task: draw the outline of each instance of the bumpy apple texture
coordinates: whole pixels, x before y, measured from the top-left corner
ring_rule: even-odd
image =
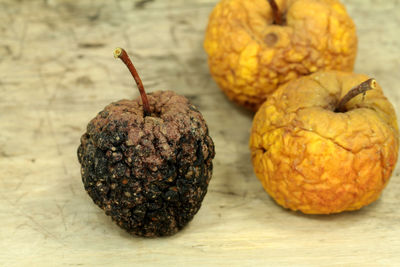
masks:
[[[300,76],[306,75],[321,70],[331,70],[352,71],[357,51],[357,39],[355,25],[342,4],[337,0],[322,1],[308,0],[286,0],[276,1],[277,5],[284,17],[283,25],[274,24],[274,15],[268,0],[221,0],[210,16],[204,43],[204,47],[208,55],[208,60],[210,71],[215,81],[227,96],[238,104],[255,111],[276,88],[283,84]]]
[[[172,235],[185,226],[198,211],[205,195],[212,173],[212,160],[214,156],[214,144],[208,133],[208,128],[201,114],[185,97],[177,95],[170,91],[159,91],[148,95],[152,115],[144,116],[141,101],[137,100],[121,100],[105,107],[87,126],[87,132],[81,137],[81,144],[78,149],[78,156],[81,167],[82,180],[86,190],[95,203],[121,227],[130,233],[145,237]]]
[[[388,182],[397,161],[399,144],[399,135],[397,121],[393,107],[384,95],[380,86],[367,92],[365,96],[358,95],[345,104],[344,112],[335,112],[338,103],[350,89],[369,78],[364,75],[336,72],[320,72],[307,77],[303,77],[282,86],[268,98],[256,114],[253,123],[250,144],[254,169],[257,176],[270,196],[283,207],[311,214],[326,214],[358,209],[373,202],[377,199]]]

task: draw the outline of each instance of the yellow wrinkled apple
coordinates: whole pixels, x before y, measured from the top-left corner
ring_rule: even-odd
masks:
[[[331,71],[320,72],[291,81],[277,89],[260,108],[254,117],[250,141],[250,146],[254,170],[266,191],[279,205],[292,210],[298,210],[308,214],[327,214],[359,209],[371,203],[377,199],[388,182],[397,161],[399,144],[399,134],[395,111],[383,93],[381,87],[373,80],[364,75],[349,73]],[[372,89],[367,92],[359,90],[369,81]]]
[[[255,111],[277,87],[295,78],[321,70],[333,70],[352,71],[357,51],[357,39],[355,25],[347,13],[344,6],[337,0],[278,0],[274,1],[260,0],[222,0],[214,9],[210,16],[204,43],[204,47],[208,55],[208,61],[211,74],[219,86],[230,99],[242,106]]]

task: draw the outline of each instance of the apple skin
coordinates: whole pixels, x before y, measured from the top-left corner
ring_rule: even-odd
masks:
[[[251,110],[256,111],[269,95],[281,85],[293,79],[321,70],[330,70],[353,71],[357,50],[357,38],[355,25],[342,4],[337,0],[322,1],[308,0],[276,0],[277,4],[284,16],[284,25],[273,24],[273,13],[267,0],[222,0],[214,9],[210,16],[204,42],[204,48],[208,55],[208,62],[211,75],[222,90],[232,101]]]
[[[176,233],[187,225],[197,213],[206,194],[213,168],[212,161],[215,155],[214,144],[209,134],[207,125],[201,113],[186,97],[176,94],[172,91],[157,91],[147,95],[152,114],[145,116],[142,99],[122,100],[109,104],[90,121],[81,139],[77,154],[81,169],[82,181],[85,189],[95,204],[101,208],[119,226],[134,235],[148,237],[168,236]]]
[[[364,75],[331,71],[329,72],[320,72],[294,80],[282,86],[269,97],[256,113],[253,123],[250,141],[250,146],[254,171],[268,193],[279,205],[292,210],[298,210],[310,214],[326,214],[358,209],[371,203],[377,199],[388,182],[398,158],[399,136],[397,121],[394,108],[384,95],[380,86],[367,92],[365,96],[358,95],[345,104],[345,112],[335,112],[335,108],[344,95],[352,88],[370,78]]]

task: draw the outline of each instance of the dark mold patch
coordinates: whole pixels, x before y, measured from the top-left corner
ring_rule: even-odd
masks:
[[[268,33],[264,38],[264,42],[265,42],[267,46],[272,47],[275,45],[278,40],[278,38],[279,38],[277,34],[272,32],[273,33]]]
[[[78,158],[81,165],[82,180],[86,190],[95,203],[121,227],[133,234],[147,237],[171,235],[184,227],[193,217],[197,212],[206,193],[212,172],[212,160],[215,154],[213,142],[209,135],[207,126],[200,112],[184,97],[169,91],[165,92],[160,91],[148,95],[150,105],[154,116],[143,117],[143,109],[139,100],[123,100],[110,104],[93,119],[87,126],[87,132],[81,137],[81,144],[78,149]]]

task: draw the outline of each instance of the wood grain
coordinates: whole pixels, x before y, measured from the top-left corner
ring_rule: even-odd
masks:
[[[142,0],[94,1],[42,0],[28,1],[0,0],[0,266],[130,266],[134,265],[193,266],[398,266],[400,262],[400,176],[398,167],[381,199],[360,211],[330,216],[307,216],[281,209],[267,196],[253,173],[248,148],[248,139],[252,115],[231,104],[219,90],[209,75],[205,54],[202,48],[203,37],[209,13],[218,0]],[[124,66],[113,58],[112,53],[116,46],[124,47],[130,54],[148,90],[170,89],[187,96],[201,110],[208,122],[216,147],[214,175],[202,208],[188,227],[173,237],[157,239],[144,239],[130,236],[116,226],[96,207],[83,189],[76,153],[80,137],[89,121],[108,103],[124,98],[138,97],[134,83]],[[400,45],[399,26],[400,2],[396,0],[344,0],[358,28],[359,44],[356,72],[365,73],[376,78],[398,111],[400,103]]]

